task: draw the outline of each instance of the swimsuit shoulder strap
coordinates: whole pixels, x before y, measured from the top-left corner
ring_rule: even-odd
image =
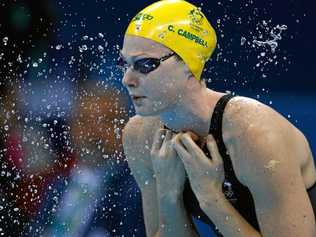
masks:
[[[233,172],[231,160],[228,154],[227,155],[227,150],[222,137],[222,126],[223,114],[226,106],[230,99],[231,99],[235,96],[231,94],[226,94],[220,98],[215,107],[212,115],[211,122],[209,130],[209,134],[212,134],[217,144],[219,152],[220,153],[224,161],[225,175],[227,171],[228,173]]]
[[[210,128],[209,129],[209,134],[213,134],[213,136],[219,137],[223,137],[221,136],[222,132],[222,123],[223,115],[226,105],[229,101],[231,99],[235,96],[231,94],[226,94],[220,98],[216,104],[212,115]]]

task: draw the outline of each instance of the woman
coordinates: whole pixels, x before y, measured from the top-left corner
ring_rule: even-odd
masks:
[[[216,34],[200,9],[185,1],[179,0],[165,0],[153,4],[143,10],[132,20],[127,29],[124,40],[121,64],[125,70],[123,81],[133,101],[137,115],[129,120],[123,132],[124,150],[128,159],[129,166],[141,190],[145,223],[147,236],[198,236],[192,223],[191,216],[199,217],[218,231],[218,235],[231,236],[315,236],[315,217],[313,211],[316,175],[312,154],[304,135],[287,120],[271,108],[253,99],[226,94],[208,89],[200,78],[205,63],[211,55],[216,45]]]

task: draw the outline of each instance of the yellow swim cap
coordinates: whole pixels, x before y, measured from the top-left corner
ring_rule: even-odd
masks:
[[[216,46],[216,33],[211,25],[199,8],[183,0],[161,0],[145,8],[133,18],[128,27],[125,34],[128,35],[138,36],[146,38],[162,44],[169,48],[178,54],[187,65],[196,79],[200,80],[201,74],[206,61],[209,59]]]

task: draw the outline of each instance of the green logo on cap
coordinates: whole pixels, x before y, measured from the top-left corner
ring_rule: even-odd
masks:
[[[204,17],[203,14],[199,8],[196,8],[194,9],[189,12],[189,16],[191,19],[192,23],[199,25],[202,25]]]
[[[178,35],[196,43],[202,46],[207,48],[208,46],[207,41],[204,40],[198,36],[190,32],[180,28],[176,31],[175,26],[173,25],[168,25],[168,31],[172,32],[177,32]]]
[[[178,35],[179,35],[189,40],[193,41],[198,44],[202,46],[207,48],[208,47],[207,42],[202,39],[194,34],[193,34],[190,32],[186,31],[182,29],[179,29],[178,31]]]
[[[153,19],[154,17],[152,15],[143,13],[139,13],[133,18],[132,22],[142,20],[147,20],[149,21]]]

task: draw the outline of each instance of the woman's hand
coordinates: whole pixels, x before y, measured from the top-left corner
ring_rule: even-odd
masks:
[[[151,156],[154,172],[155,172],[157,187],[159,195],[168,196],[174,197],[174,195],[182,195],[183,190],[186,176],[185,171],[183,164],[181,160],[178,156],[172,145],[173,141],[172,140],[174,136],[173,132],[169,130],[159,128],[155,135],[151,151]]]
[[[190,181],[191,187],[197,198],[200,202],[213,197],[215,201],[217,194],[222,194],[222,184],[225,178],[224,171],[223,161],[221,156],[218,151],[217,145],[212,135],[208,135],[206,142],[207,147],[210,152],[212,159],[208,158],[201,149],[191,138],[191,134],[187,133],[180,133],[175,137],[173,145],[177,153],[183,162],[185,169]]]

